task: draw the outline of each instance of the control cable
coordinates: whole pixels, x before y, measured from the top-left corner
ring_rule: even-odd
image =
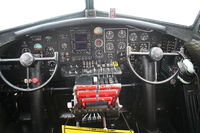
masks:
[[[128,128],[130,132],[130,133],[134,133],[133,132],[130,127],[122,111],[121,114],[126,124],[126,125]]]

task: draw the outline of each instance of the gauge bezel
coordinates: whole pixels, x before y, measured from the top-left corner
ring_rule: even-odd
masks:
[[[106,38],[106,39],[110,40],[114,38],[114,32],[112,30],[108,30],[108,32],[107,30],[105,34]],[[110,38],[110,35],[108,36],[109,31],[111,33],[112,33]]]
[[[118,37],[122,39],[125,38],[126,38],[127,34],[126,30],[124,29],[122,29],[118,31]],[[123,32],[123,34],[120,33]]]
[[[145,41],[149,40],[149,34],[145,32],[144,32],[140,34],[140,40]],[[144,37],[145,37],[145,38],[144,39]]]
[[[137,33],[133,32],[129,35],[129,40],[135,42],[133,41],[137,41],[138,37]],[[134,36],[134,40],[133,38]],[[134,35],[133,36],[133,34],[134,34]]]
[[[103,45],[103,40],[99,38],[95,39],[95,43],[94,41],[96,47],[102,47]],[[101,43],[101,45],[97,45],[97,41],[100,41]]]
[[[127,42],[121,41],[120,41],[117,46],[118,48],[118,49],[122,50],[125,49],[127,44],[125,43]],[[120,45],[124,47],[122,47],[120,49]]]
[[[113,42],[107,42],[105,46],[105,49],[108,51],[114,50],[114,46]],[[111,50],[109,47],[108,49],[108,46],[112,46]]]

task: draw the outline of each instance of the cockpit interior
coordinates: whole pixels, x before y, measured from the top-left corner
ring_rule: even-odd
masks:
[[[138,18],[117,14],[113,8],[109,13],[95,10],[93,6],[93,0],[86,0],[86,7],[84,11],[64,16],[38,22],[6,30],[0,31],[0,133],[66,133],[99,132],[110,133],[117,132],[154,133],[200,133],[200,87],[199,83],[200,45],[200,13],[192,26],[186,26],[153,20]]]

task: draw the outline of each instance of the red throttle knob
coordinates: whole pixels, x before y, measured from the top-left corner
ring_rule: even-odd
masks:
[[[32,78],[31,81],[32,84],[37,84],[41,81],[37,78]]]

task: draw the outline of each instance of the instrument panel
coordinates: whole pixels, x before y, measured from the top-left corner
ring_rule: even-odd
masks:
[[[179,51],[180,47],[183,45],[183,41],[179,40],[179,39],[172,36],[168,35],[149,29],[142,29],[134,27],[129,26],[111,25],[85,25],[77,27],[65,27],[37,33],[30,35],[26,35],[19,43],[20,47],[17,51],[19,55],[25,52],[30,52],[34,54],[39,54],[42,56],[52,56],[56,50],[59,54],[59,70],[62,77],[68,77],[82,75],[87,74],[97,74],[100,69],[100,74],[107,73],[121,74],[120,64],[126,64],[126,50],[127,46],[131,47],[132,51],[140,52],[150,50],[151,47],[161,47],[164,52],[168,52]],[[55,65],[55,62],[50,61],[48,64],[48,69],[50,73]],[[130,58],[133,62],[135,61],[134,57]]]

